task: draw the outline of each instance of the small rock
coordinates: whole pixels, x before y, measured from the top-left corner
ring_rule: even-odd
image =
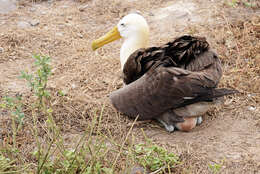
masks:
[[[31,13],[32,12],[36,11],[36,9],[37,8],[33,7],[31,8],[30,9]]]
[[[59,36],[63,36],[63,33],[62,32],[58,32],[54,35]]]
[[[141,15],[142,15],[141,11],[134,9],[130,10],[130,13],[135,13]],[[126,12],[127,10],[127,8],[122,9]]]
[[[32,20],[28,22],[32,25],[30,26],[36,26],[40,23],[39,20]]]
[[[75,84],[71,84],[72,89],[75,89],[76,87],[76,85]]]
[[[69,6],[67,5],[63,5],[62,8],[69,8]]]
[[[235,153],[230,153],[226,155],[228,158],[231,158],[235,160],[241,159],[241,154]]]
[[[72,26],[72,24],[70,23],[65,23],[66,26]]]
[[[26,28],[30,26],[31,25],[27,22],[23,21],[20,21],[17,23],[18,27],[22,28]]]
[[[130,172],[130,174],[147,174],[147,173],[143,167],[135,166],[125,171],[124,174],[126,174]]]
[[[0,47],[0,53],[3,53],[4,52],[4,48]]]
[[[83,38],[83,35],[79,33],[77,34],[79,38]]]
[[[176,15],[176,19],[182,19],[188,16],[189,14],[190,13],[183,11],[185,12],[179,12],[177,17]]]
[[[250,106],[249,105],[248,110],[252,111],[256,110],[256,107]]]
[[[85,6],[80,6],[79,8],[79,12],[80,10],[81,12],[85,10],[88,6],[89,5],[83,5]]]
[[[0,24],[0,25],[4,25],[6,22],[5,21],[1,21]]]
[[[41,15],[46,15],[48,13],[45,11],[41,11],[41,13],[40,11]]]

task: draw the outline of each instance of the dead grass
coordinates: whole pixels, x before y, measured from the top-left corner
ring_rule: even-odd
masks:
[[[147,13],[154,7],[158,8],[168,2],[156,1],[144,1],[124,2],[117,0],[99,0],[95,1],[79,0],[81,4],[57,2],[53,3],[53,9],[49,11],[47,3],[42,7],[30,12],[31,1],[20,1],[20,9],[12,13],[6,24],[8,28],[0,27],[0,31],[4,33],[0,35],[0,46],[4,50],[1,54],[0,61],[2,68],[1,72],[8,75],[1,78],[0,91],[0,97],[7,95],[13,95],[18,90],[7,85],[11,81],[16,81],[20,70],[26,69],[33,71],[31,55],[35,53],[40,53],[48,55],[53,58],[53,75],[50,80],[49,89],[53,96],[51,102],[54,118],[65,138],[73,134],[81,135],[92,121],[94,114],[100,115],[103,107],[102,126],[95,130],[93,136],[97,131],[114,140],[119,144],[123,143],[133,121],[115,111],[108,101],[107,96],[110,92],[121,87],[122,83],[120,79],[120,68],[118,60],[120,43],[109,45],[93,53],[90,48],[90,41],[101,35],[115,24],[119,18],[134,9]],[[212,46],[219,53],[224,69],[224,74],[219,86],[238,89],[242,94],[228,98],[223,109],[230,110],[234,108],[243,108],[249,105],[256,107],[254,118],[260,122],[259,114],[260,90],[260,17],[251,13],[246,19],[230,19],[226,12],[217,15],[223,19],[222,23],[207,27],[198,25],[193,27],[195,34],[207,33]],[[33,124],[29,105],[35,100],[28,90],[20,90],[26,103],[25,110],[26,115],[25,124],[17,139],[18,145],[25,162],[30,163],[35,163],[35,158],[30,154],[36,146],[31,128]],[[176,169],[176,173],[207,173],[207,158],[192,152],[179,151],[183,164]],[[12,144],[10,124],[11,123],[7,110],[0,113],[5,116],[1,121],[1,130],[2,148]],[[26,21],[36,17],[40,22],[39,26],[21,29],[16,25],[19,20],[18,16],[22,16]],[[47,139],[46,132],[45,117],[39,119],[40,138]],[[169,35],[158,38],[160,34],[155,34],[152,38],[152,44],[160,44],[169,40]],[[120,155],[116,167],[118,172],[127,165],[124,156]],[[138,125],[136,125],[137,130],[133,131],[132,135],[138,143],[145,140],[140,134]],[[69,139],[64,145],[71,148],[76,144]],[[249,168],[255,168],[257,164],[245,161]],[[26,83],[21,80],[21,86],[14,87],[25,89]],[[166,146],[172,151],[178,151],[176,147]],[[140,126],[151,130],[152,125],[144,125]],[[231,7],[222,4],[219,8],[225,6],[229,11]],[[66,95],[61,97],[58,91],[62,91]],[[83,5],[87,5],[81,12],[79,8]],[[16,62],[12,67],[7,63]],[[237,113],[243,111],[237,110],[230,113]],[[186,32],[192,28],[186,28]],[[110,154],[114,158],[116,154]],[[66,7],[59,9],[62,5]],[[10,152],[5,153],[10,156]]]
[[[227,27],[222,32],[226,33],[224,37],[228,38],[222,42],[224,42],[219,49],[220,54],[223,55],[222,59],[226,66],[227,66],[225,74],[222,83],[229,87],[233,87],[242,91],[246,93],[252,93],[256,94],[257,103],[259,100],[260,78],[259,80],[260,67],[258,61],[260,47],[259,38],[259,30],[256,29],[256,25],[260,23],[259,18],[252,19],[247,21],[238,21],[234,23],[227,23]],[[230,78],[224,78],[228,76]]]

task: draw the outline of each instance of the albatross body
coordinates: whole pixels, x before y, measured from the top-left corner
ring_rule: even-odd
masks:
[[[176,128],[183,131],[189,131],[202,122],[201,115],[205,114],[216,101],[220,97],[238,92],[234,90],[222,89],[216,88],[222,75],[222,70],[220,61],[215,53],[210,49],[207,41],[203,38],[188,36],[183,36],[178,38],[173,41],[159,47],[151,47],[147,48],[149,37],[149,28],[147,22],[141,15],[133,13],[126,16],[120,20],[116,27],[115,27],[105,35],[92,43],[93,50],[120,38],[125,39],[120,50],[120,58],[121,68],[123,72],[124,87],[110,94],[110,99],[114,107],[119,111],[133,118],[137,116],[139,120],[156,119],[164,125],[167,131],[171,132]]]

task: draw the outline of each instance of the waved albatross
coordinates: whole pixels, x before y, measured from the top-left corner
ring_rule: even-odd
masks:
[[[144,120],[155,119],[162,123],[168,132],[172,132],[176,128],[182,131],[189,131],[202,122],[201,115],[206,113],[219,97],[220,97],[238,92],[236,90],[220,89],[216,88],[222,75],[222,70],[220,61],[216,53],[211,50],[208,43],[205,38],[197,37],[186,35],[180,37],[159,47],[151,47],[147,48],[149,37],[149,27],[144,17],[135,13],[125,15],[112,30],[92,43],[92,49],[95,50],[106,44],[123,37],[124,41],[120,51],[120,56],[121,68],[123,72],[123,80],[126,85],[122,88],[110,94],[110,99],[114,107],[120,112],[134,118],[139,115],[138,120]]]

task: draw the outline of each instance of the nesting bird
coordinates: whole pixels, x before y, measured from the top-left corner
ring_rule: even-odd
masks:
[[[149,27],[144,17],[135,13],[131,13],[120,20],[116,27],[103,36],[92,43],[92,49],[95,50],[117,39],[123,38],[124,42],[120,50],[120,57],[121,67],[123,74],[123,80],[126,85],[122,88],[110,94],[110,99],[114,107],[119,111],[133,118],[137,116],[139,120],[144,120],[155,119],[162,123],[168,132],[172,132],[176,128],[182,131],[189,131],[202,122],[202,115],[206,113],[219,97],[220,97],[238,92],[235,90],[223,89],[218,89],[217,86],[222,75],[222,69],[220,61],[216,53],[211,50],[208,43],[205,38],[189,36],[189,35],[182,36],[159,47],[148,47],[149,37]]]

